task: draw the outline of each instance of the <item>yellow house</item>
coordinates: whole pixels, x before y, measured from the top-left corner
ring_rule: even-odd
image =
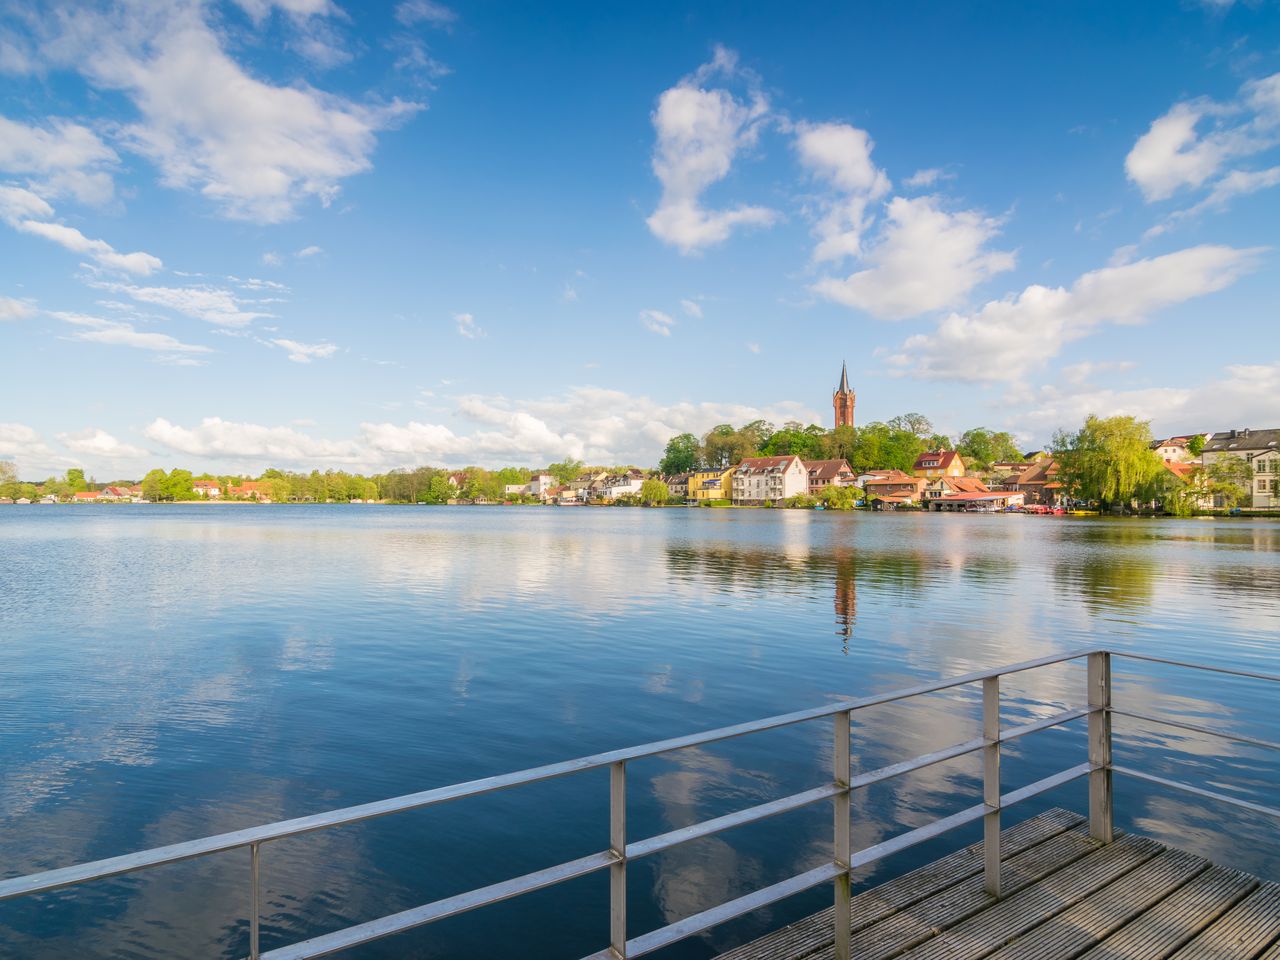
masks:
[[[723,469],[697,470],[690,475],[688,483],[688,498],[696,502],[724,499],[731,499],[731,488],[733,467]]]
[[[924,477],[932,480],[943,477],[948,477],[952,478],[965,476],[966,469],[962,457],[955,451],[943,450],[941,451],[928,451],[919,455],[913,467],[913,474],[918,477]]]

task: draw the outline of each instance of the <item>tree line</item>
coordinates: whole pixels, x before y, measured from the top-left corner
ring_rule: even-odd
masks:
[[[790,421],[777,428],[767,421],[757,420],[735,429],[731,424],[716,425],[700,438],[686,432],[669,439],[658,469],[664,474],[679,474],[701,469],[724,469],[749,457],[795,455],[805,460],[845,459],[857,475],[875,469],[897,469],[908,473],[921,453],[933,450],[957,450],[971,469],[986,470],[995,462],[1022,462],[1024,458],[1011,433],[980,427],[967,430],[956,440],[935,431],[930,419],[918,413],[906,413],[885,422],[874,422],[861,427],[839,427],[832,429]]]

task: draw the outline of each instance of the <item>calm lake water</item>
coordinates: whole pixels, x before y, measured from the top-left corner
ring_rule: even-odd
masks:
[[[11,876],[392,796],[1095,644],[1280,674],[1280,525],[1275,522],[837,514],[787,511],[200,505],[0,508],[0,872]],[[597,772],[268,845],[263,852],[264,950],[607,848],[607,777]],[[0,956],[47,957],[241,957],[247,952],[248,854],[241,851],[0,906]],[[649,836],[828,781],[831,728],[827,720],[633,764],[629,771],[631,836]],[[629,875],[632,936],[819,864],[830,855],[830,805],[822,804],[633,863]],[[607,876],[599,874],[350,952],[351,957],[582,956],[607,944]],[[1117,824],[1280,880],[1275,824],[1117,777]],[[1116,704],[1280,741],[1280,690],[1262,683],[1117,660]],[[1116,761],[1276,806],[1280,755],[1117,718]],[[855,767],[869,769],[978,735],[978,687],[862,712],[854,732]],[[977,754],[873,787],[854,797],[854,845],[861,847],[981,800]],[[1025,673],[1005,682],[1004,723],[1026,722],[1084,702],[1083,663]],[[1082,722],[1010,744],[1003,769],[1007,790],[1084,760]],[[699,959],[829,903],[827,886],[662,954]],[[861,875],[875,883],[979,837],[976,826],[899,856]],[[1054,804],[1085,810],[1083,780],[1007,813],[1011,822]]]

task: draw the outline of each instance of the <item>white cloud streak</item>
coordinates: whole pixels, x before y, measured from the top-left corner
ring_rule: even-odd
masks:
[[[337,351],[338,347],[330,343],[308,344],[288,339],[272,339],[271,343],[286,350],[288,359],[294,362],[304,364],[310,363],[315,359],[321,359],[330,357]]]
[[[639,317],[645,328],[654,333],[666,337],[670,336],[672,327],[677,323],[671,316],[661,311],[648,309],[640,311]]]
[[[777,220],[776,212],[760,206],[741,205],[719,210],[708,209],[702,205],[702,193],[727,176],[737,155],[755,144],[762,124],[769,115],[769,102],[751,76],[738,68],[735,54],[718,46],[712,60],[660,95],[652,120],[657,137],[652,160],[653,170],[663,187],[659,206],[646,222],[655,237],[689,255],[723,242],[740,226],[768,226]],[[723,87],[709,87],[708,82],[716,76],[728,80],[745,77],[750,87],[744,100]]]
[[[208,346],[184,343],[165,333],[138,330],[131,323],[111,320],[85,314],[70,312],[53,312],[51,315],[81,329],[71,334],[75,340],[121,346],[164,354],[200,354],[212,352]]]
[[[0,296],[0,323],[22,320],[33,316],[36,312],[35,305],[30,301]]]
[[[1017,295],[989,302],[974,314],[949,314],[932,332],[909,337],[888,361],[898,372],[923,379],[971,382],[1017,382],[1058,354],[1066,343],[1088,335],[1103,323],[1137,323],[1164,308],[1223,289],[1257,266],[1262,250],[1204,245],[1153,258],[1092,271],[1081,276],[1070,289],[1032,285]]]
[[[65,119],[51,118],[42,125],[29,125],[0,116],[0,172],[27,176],[31,187],[43,196],[70,196],[85,203],[100,204],[110,201],[115,191],[110,171],[118,162],[118,155],[90,129]]]
[[[486,337],[485,332],[476,324],[474,316],[469,313],[456,313],[453,318],[458,333],[465,338],[470,339],[477,339]]]
[[[123,442],[100,428],[90,428],[76,433],[61,433],[56,436],[69,450],[87,457],[96,457],[111,460],[134,459],[148,456],[149,450]]]

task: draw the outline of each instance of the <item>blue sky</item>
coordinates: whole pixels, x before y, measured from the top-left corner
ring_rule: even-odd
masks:
[[[756,418],[830,422],[830,393],[844,358],[857,391],[859,423],[919,410],[947,433],[979,425],[1012,430],[1030,447],[1090,412],[1141,414],[1158,433],[1280,424],[1280,276],[1280,7],[1275,3],[708,5],[341,3],[332,0],[239,0],[227,3],[11,4],[0,13],[0,450],[32,478],[80,464],[101,478],[134,476],[150,465],[251,472],[266,466],[379,469],[423,463],[655,462],[670,434]]]

